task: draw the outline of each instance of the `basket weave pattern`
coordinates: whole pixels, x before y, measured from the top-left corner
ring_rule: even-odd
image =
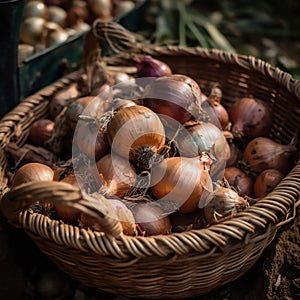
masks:
[[[63,183],[55,182],[26,183],[10,192],[6,185],[7,156],[6,145],[13,141],[22,146],[27,137],[29,126],[37,119],[47,116],[49,101],[54,93],[77,80],[83,71],[78,71],[65,77],[26,99],[0,121],[0,148],[1,204],[2,212],[12,224],[25,230],[38,247],[45,253],[63,270],[83,284],[129,297],[143,297],[155,299],[170,298],[176,299],[204,294],[238,278],[250,268],[273,239],[278,229],[294,218],[300,190],[300,163],[285,177],[272,193],[254,205],[241,212],[234,218],[208,228],[163,236],[140,237],[123,236],[119,222],[110,219],[104,214],[98,218],[106,232],[96,232],[65,224],[38,213],[33,213],[28,207],[38,201],[73,205],[82,211],[95,216],[92,205],[81,191]],[[273,139],[284,144],[300,139],[300,132],[295,132],[300,120],[300,83],[287,74],[258,59],[219,51],[200,48],[160,47],[135,48],[135,55],[151,55],[164,61],[170,65],[174,73],[186,74],[196,80],[205,94],[216,82],[222,87],[224,105],[229,107],[235,99],[247,95],[252,95],[267,102],[273,112],[274,124],[270,134]],[[104,59],[110,65],[134,65],[130,54],[121,52],[115,56]]]

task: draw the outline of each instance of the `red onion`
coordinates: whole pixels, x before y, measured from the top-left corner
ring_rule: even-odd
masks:
[[[172,74],[172,72],[169,66],[165,63],[150,56],[145,56],[147,57],[134,57],[133,60],[136,64],[137,70],[137,77],[159,77]]]

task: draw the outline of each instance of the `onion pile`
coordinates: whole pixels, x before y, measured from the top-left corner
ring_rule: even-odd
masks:
[[[112,212],[111,217],[119,219],[123,229],[123,234],[147,236],[168,234],[207,227],[233,217],[271,192],[289,172],[295,163],[297,149],[293,144],[283,145],[272,139],[272,119],[268,103],[255,98],[245,97],[236,100],[230,109],[223,105],[223,91],[218,87],[214,87],[207,97],[194,79],[184,74],[172,74],[172,70],[166,63],[148,56],[133,59],[138,71],[132,75],[117,72],[107,75],[108,80],[90,90],[85,87],[87,79],[83,76],[66,88],[57,92],[50,100],[48,119],[34,120],[28,130],[28,139],[22,147],[11,142],[7,149],[12,165],[9,186],[11,190],[24,183],[32,181],[58,180],[69,184],[77,189],[83,189],[88,200],[91,196],[98,206]],[[54,213],[48,212],[49,216],[73,225],[97,231],[105,231],[105,226],[94,217],[73,208],[71,203],[64,206],[59,203],[54,205]],[[152,76],[151,80],[139,83],[139,76]],[[48,150],[53,156],[43,157]],[[119,83],[112,88],[112,82]]]

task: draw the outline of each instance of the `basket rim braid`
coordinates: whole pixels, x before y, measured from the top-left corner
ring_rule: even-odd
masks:
[[[80,190],[61,182],[44,182],[26,183],[12,190],[7,187],[6,170],[8,166],[6,147],[9,142],[13,141],[21,145],[26,141],[29,126],[36,120],[47,116],[49,102],[53,94],[79,79],[83,69],[65,76],[22,101],[18,106],[4,116],[0,122],[0,172],[1,212],[13,225],[24,230],[38,246],[45,253],[56,263],[58,267],[85,285],[98,288],[105,291],[130,297],[142,297],[154,299],[171,298],[175,299],[205,294],[239,277],[250,269],[273,239],[279,229],[294,218],[299,204],[300,178],[300,160],[273,191],[260,201],[240,212],[233,218],[207,228],[150,237],[134,236],[127,236],[122,233],[120,222],[108,217],[106,211],[96,214],[92,199]],[[275,100],[271,102],[281,123],[280,113],[284,114],[286,119],[292,119],[291,129],[275,127],[273,131],[274,138],[286,142],[290,142],[294,123],[299,121],[300,83],[289,74],[257,58],[216,50],[170,46],[161,47],[150,45],[146,46],[135,44],[133,54],[126,52],[125,45],[115,56],[104,58],[108,65],[131,65],[133,55],[151,55],[169,60],[176,66],[182,59],[184,67],[187,61],[191,59],[193,67],[195,62],[199,60],[199,69],[193,72],[203,72],[209,77],[207,82],[214,82],[217,77],[236,76],[237,88],[243,93],[247,91],[245,78],[259,86],[258,91],[262,88],[262,93],[272,93]],[[69,225],[39,213],[33,212],[29,207],[37,201],[57,203],[67,206],[72,206],[96,218],[103,228],[104,232],[98,232]],[[95,37],[102,29],[98,27],[111,25],[97,23],[93,26]],[[282,109],[281,102],[275,102],[277,98],[288,103],[288,109]],[[201,69],[207,65],[212,69]],[[205,86],[205,75],[201,77]],[[232,80],[227,82],[228,86],[232,85]]]

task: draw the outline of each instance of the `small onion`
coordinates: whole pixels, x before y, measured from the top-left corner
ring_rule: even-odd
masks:
[[[68,39],[69,35],[68,34],[59,24],[52,22],[46,22],[44,30],[45,31],[47,32],[46,37],[46,46],[48,47],[59,44],[64,42]]]
[[[174,212],[177,208],[179,212],[188,213],[195,211],[200,207],[203,207],[203,203],[207,192],[212,191],[212,182],[209,174],[211,161],[207,155],[193,158],[177,157],[168,158],[151,169],[151,190],[155,198],[161,201],[171,201],[174,205]]]
[[[125,158],[136,162],[141,167],[148,168],[150,160],[156,155],[158,151],[165,143],[165,135],[164,128],[158,116],[152,111],[146,107],[138,105],[125,107],[117,111],[108,125],[107,133],[108,139],[113,151]]]
[[[214,175],[224,170],[226,163],[226,157],[228,153],[223,150],[227,148],[227,142],[222,131],[218,127],[213,124],[209,122],[201,122],[193,126],[187,127],[187,131],[181,131],[176,138],[180,155],[186,157],[196,157],[203,152],[207,152],[213,160],[213,164],[211,168],[211,174]]]
[[[84,22],[89,22],[91,16],[90,15],[89,10],[88,10],[86,1],[77,0],[72,2],[72,6],[67,10],[67,24],[71,27],[75,26],[79,23]]]
[[[283,145],[276,142],[269,138],[263,137],[257,137],[249,142],[244,150],[243,154],[242,161],[248,165],[253,172],[259,173],[267,169],[273,168],[278,170],[284,174],[288,173],[292,167],[294,163],[293,158],[298,149],[293,145]]]
[[[42,18],[46,20],[48,16],[48,8],[46,4],[41,1],[31,0],[26,3],[23,10],[23,19],[26,19],[32,17],[38,17]]]
[[[224,172],[224,176],[225,178],[228,182],[230,186],[236,189],[237,193],[241,196],[252,196],[253,192],[253,182],[251,178],[248,175],[238,168],[233,166],[231,167],[227,167]]]
[[[105,187],[104,192],[110,196],[114,195],[121,198],[125,195],[134,184],[136,180],[136,173],[134,167],[125,159],[117,155],[107,154],[100,159],[97,163],[97,168],[101,179]]]
[[[186,75],[176,74],[171,74],[173,75],[164,76],[157,78],[145,87],[142,97],[144,105],[148,107],[155,112],[159,114],[165,115],[173,119],[182,124],[183,124],[194,117],[199,120],[207,120],[207,114],[201,107],[201,100],[202,100],[200,87],[196,81]]]
[[[38,43],[39,43],[42,37],[45,24],[46,24],[46,20],[40,17],[31,17],[26,19],[22,22],[20,36],[20,40],[24,43],[34,46]]]
[[[90,158],[94,159],[97,162],[100,158],[109,153],[110,147],[105,132],[100,131],[99,127],[97,124],[86,121],[79,121],[76,130],[74,134],[74,140],[79,150],[80,151]]]
[[[135,219],[132,212],[121,200],[115,199],[109,199],[103,198],[99,203],[99,205],[106,207],[110,213],[110,217],[118,219],[120,221],[122,228],[124,234],[134,236],[132,235],[136,235],[136,228]],[[85,213],[81,213],[79,222],[82,227],[86,228],[90,228],[97,231],[103,231],[101,224],[92,217]]]
[[[54,173],[52,169],[48,166],[44,165],[40,163],[28,163],[19,168],[15,174],[14,174],[10,188],[12,189],[24,183],[32,182],[45,181],[53,181]]]
[[[112,12],[112,5],[111,0],[87,0],[88,6],[96,18],[101,18],[99,19],[107,18],[111,18]]]
[[[77,83],[74,83],[70,85],[54,94],[53,97],[50,102],[49,108],[50,116],[54,119],[58,116],[63,109],[65,107],[68,105],[68,101],[75,98],[79,97],[80,93],[77,87]]]
[[[131,208],[137,227],[142,234],[146,236],[160,235],[161,234],[166,235],[171,233],[171,224],[169,216],[165,215],[162,210],[158,205],[151,203],[139,203]]]
[[[51,138],[54,132],[54,128],[55,124],[52,120],[46,119],[40,119],[31,124],[29,131],[29,141],[38,146],[45,146],[45,142]]]
[[[49,7],[48,5],[48,22],[54,22],[58,24],[62,27],[66,27],[67,12],[62,8],[58,6],[54,5],[50,5]]]
[[[284,177],[284,174],[283,174],[279,171],[275,169],[267,169],[258,175],[254,183],[254,193],[256,197],[261,198],[265,197],[268,194],[275,188]]]
[[[230,156],[227,158],[226,163],[226,167],[234,166],[237,165],[238,161],[241,160],[242,156],[242,152],[237,144],[233,142],[228,142],[228,143],[230,150],[229,149]]]
[[[271,111],[267,104],[261,100],[254,98],[243,98],[235,102],[229,111],[230,120],[232,124],[232,132],[234,137],[245,140],[249,140],[260,136],[264,136],[268,135],[272,126],[272,120]]]
[[[77,222],[80,216],[80,211],[71,207],[61,204],[57,204],[57,203],[54,205],[56,212],[57,217],[62,220],[66,223],[72,223],[70,224]],[[77,189],[81,188],[80,187],[77,181],[76,177],[74,173],[69,173],[65,178],[60,181],[71,185]]]
[[[139,77],[159,77],[172,74],[172,72],[169,66],[165,63],[159,60],[155,59],[150,56],[147,56],[143,57],[134,57],[133,60],[135,63],[137,68],[137,72],[136,76]]]
[[[235,216],[237,212],[243,210],[249,206],[249,202],[240,196],[233,190],[230,188],[218,186],[213,193],[209,196],[207,200],[208,204],[204,208],[204,214],[207,221],[210,225],[218,223],[225,219],[231,218]]]

